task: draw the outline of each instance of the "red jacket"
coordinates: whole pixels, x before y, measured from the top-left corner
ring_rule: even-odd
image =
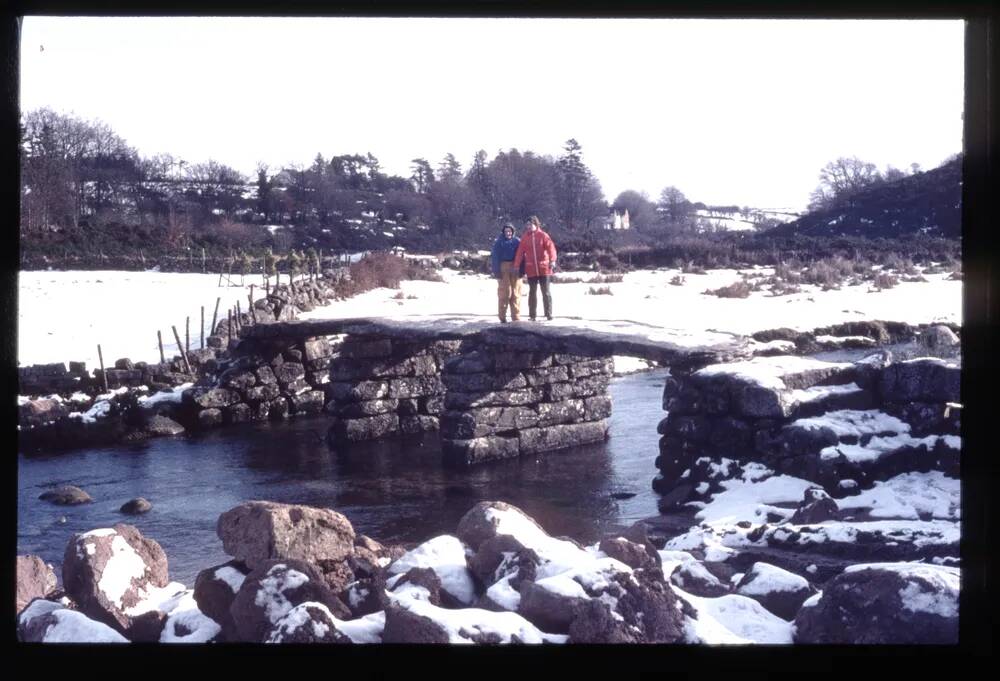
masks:
[[[513,266],[518,269],[523,261],[525,265],[525,273],[527,277],[552,276],[552,265],[556,259],[556,250],[553,242],[549,235],[540,229],[535,231],[526,230],[522,235],[521,240],[515,255]]]

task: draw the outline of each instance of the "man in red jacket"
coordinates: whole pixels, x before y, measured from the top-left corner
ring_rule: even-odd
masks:
[[[556,262],[556,250],[553,242],[549,235],[541,229],[540,220],[533,215],[528,222],[515,255],[513,266],[517,270],[523,262],[529,285],[529,315],[531,320],[535,322],[537,306],[536,290],[541,284],[544,313],[547,319],[552,320],[552,303],[549,284]]]

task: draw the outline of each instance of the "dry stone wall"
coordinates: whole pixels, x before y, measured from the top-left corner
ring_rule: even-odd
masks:
[[[732,472],[733,465],[756,461],[776,471],[816,482],[835,498],[854,494],[901,473],[937,470],[957,478],[960,452],[960,365],[933,357],[893,363],[886,352],[855,363],[830,363],[795,357],[760,357],[748,362],[710,367],[685,375],[668,376],[663,393],[663,407],[668,413],[657,428],[661,438],[654,489],[665,495],[662,507],[680,504],[721,490],[717,483]]]

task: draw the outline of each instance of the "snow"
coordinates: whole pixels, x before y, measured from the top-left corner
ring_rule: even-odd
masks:
[[[141,405],[148,408],[161,403],[181,403],[183,392],[195,385],[191,382],[182,384],[171,389],[158,392],[148,396],[141,396],[137,399]]]
[[[819,591],[808,598],[802,603],[801,608],[812,607],[817,606],[822,598],[823,592]]]
[[[959,480],[947,477],[940,470],[925,473],[913,472],[902,474],[885,481],[876,481],[873,488],[862,492],[858,495],[838,500],[838,506],[842,509],[869,509],[869,515],[874,518],[918,519],[921,515],[941,519],[959,520],[961,513],[961,492]]]
[[[144,575],[146,567],[142,559],[123,537],[115,533],[111,541],[111,554],[105,566],[98,583],[98,587],[113,605],[122,608],[122,598],[130,587],[133,579],[140,579]]]
[[[280,621],[275,624],[274,632],[268,641],[270,643],[282,643],[285,635],[296,631],[306,626],[310,627],[314,636],[320,638],[326,635],[330,628],[327,624],[313,620],[308,611],[308,607],[321,607],[332,619],[332,614],[324,605],[314,602],[305,602],[292,608]]]
[[[39,616],[51,614],[55,622],[47,627],[42,639],[46,643],[130,643],[125,637],[107,625],[90,619],[81,613],[50,601],[37,600],[20,615],[20,623],[25,624]]]
[[[578,598],[585,599],[589,597],[586,592],[580,584],[565,573],[534,581],[537,586],[551,593],[568,598]]]
[[[246,579],[246,575],[230,566],[224,566],[215,570],[214,576],[225,583],[235,595]]]
[[[713,365],[700,369],[694,375],[705,377],[727,375],[771,389],[782,390],[786,388],[781,376],[799,373],[811,370],[831,368],[846,369],[852,365],[845,363],[834,363],[792,355],[787,356],[757,357],[747,361]]]
[[[674,590],[678,596],[688,602],[698,613],[697,619],[686,618],[685,624],[689,641],[711,645],[722,644],[792,644],[793,624],[769,612],[755,600],[742,595],[730,594],[715,598],[698,597],[674,586]]]
[[[391,564],[388,571],[394,575],[402,574],[415,567],[433,569],[441,581],[443,589],[464,604],[471,604],[475,599],[475,587],[466,563],[466,548],[458,538],[451,535],[441,535],[425,542],[402,556]]]
[[[206,643],[221,632],[221,626],[199,610],[193,595],[193,590],[186,590],[178,598],[174,600],[168,614],[160,639],[160,643]],[[177,630],[178,626],[185,628],[189,633],[180,635]]]
[[[475,608],[452,610],[441,608],[424,601],[398,597],[390,593],[389,598],[396,604],[420,616],[429,618],[442,627],[448,634],[450,643],[465,644],[472,643],[471,635],[494,633],[500,636],[501,642],[510,644],[513,636],[517,636],[520,641],[527,644],[554,643],[565,643],[568,637],[564,635],[546,634],[519,615],[513,612],[496,612]]]
[[[193,591],[186,589],[184,584],[177,582],[171,582],[163,587],[156,587],[151,585],[139,592],[139,601],[133,606],[124,610],[125,614],[132,616],[137,616],[147,612],[156,610],[166,613],[170,613],[180,607],[182,603],[186,603],[186,607],[197,607],[193,600]],[[189,604],[184,600],[189,599]]]
[[[736,270],[711,270],[705,275],[688,275],[684,286],[668,285],[679,269],[665,269],[627,272],[612,296],[587,296],[588,283],[561,285],[552,290],[559,315],[551,324],[623,330],[690,345],[783,326],[803,331],[848,321],[870,319],[905,321],[914,324],[941,322],[961,323],[962,281],[947,281],[947,274],[927,275],[928,283],[902,283],[892,289],[869,295],[860,286],[825,292],[805,285],[801,294],[777,297],[755,291],[746,299],[727,299],[701,295],[703,290],[729,285],[740,279]],[[19,272],[18,361],[21,366],[75,359],[97,367],[96,345],[101,342],[106,359],[129,356],[133,361],[159,361],[155,330],[162,330],[167,356],[178,354],[170,329],[205,305],[209,324],[216,297],[221,296],[220,313],[247,299],[250,283],[261,284],[257,274],[245,277],[246,286],[218,287],[218,275],[146,272],[86,271],[54,272]],[[309,319],[378,316],[397,318],[458,314],[493,319],[496,281],[487,275],[464,275],[445,269],[439,271],[445,282],[405,281],[400,285],[404,294],[418,296],[401,306],[392,297],[398,290],[378,289],[302,314]],[[109,291],[114,291],[116,307],[93,305]],[[118,309],[129,309],[128,324],[123,324]],[[194,327],[191,339],[201,337]],[[364,254],[352,254],[353,262]]]
[[[865,336],[845,336],[819,335],[815,337],[815,342],[822,344],[833,344],[840,345],[850,342],[875,346],[877,341],[869,337]]]
[[[789,425],[810,430],[825,428],[831,429],[838,437],[852,436],[857,437],[884,432],[899,433],[907,433],[911,430],[909,424],[878,410],[839,410],[815,417],[798,419]]]
[[[179,353],[170,328],[173,323],[182,331],[185,317],[192,317],[191,340],[195,348],[200,341],[199,316],[200,305],[206,308],[206,337],[217,297],[221,298],[219,309],[220,319],[239,301],[245,305],[251,282],[260,290],[263,281],[259,275],[245,276],[246,286],[218,286],[219,274],[204,274],[110,271],[23,271],[18,273],[18,363],[22,366],[71,360],[86,362],[89,368],[98,367],[97,344],[101,344],[106,363],[111,366],[116,358],[128,357],[134,361],[159,362],[156,330],[162,331],[164,351],[168,358]],[[104,302],[113,299],[114,305]]]
[[[510,585],[510,581],[515,575],[507,575],[490,586],[485,593],[487,597],[505,610],[516,611],[520,603],[521,597],[520,593]]]
[[[309,581],[308,576],[296,570],[287,568],[284,564],[276,564],[269,569],[266,575],[260,582],[260,586],[255,597],[255,605],[265,608],[265,614],[270,622],[275,623],[287,614],[294,607],[282,592],[299,587]]]
[[[595,563],[594,555],[568,541],[552,538],[527,517],[514,510],[501,510],[494,508],[487,508],[486,517],[495,524],[497,534],[511,535],[527,548],[534,549],[542,560],[542,564],[538,567],[536,579],[540,579]]]
[[[843,395],[861,392],[861,388],[852,382],[844,385],[816,386],[804,389],[793,390],[790,394],[793,401],[799,403],[806,403],[827,398],[834,395]]]
[[[776,566],[761,562],[753,563],[749,572],[750,580],[738,589],[738,593],[746,596],[763,595],[778,592],[793,592],[810,588],[807,580],[800,576]]]
[[[871,438],[867,445],[853,444],[845,444],[835,445],[824,448],[820,451],[820,458],[826,460],[841,457],[848,461],[856,463],[862,463],[875,461],[887,454],[905,447],[917,448],[923,446],[929,450],[933,448],[941,436],[933,435],[918,439],[905,434],[899,434],[892,436],[881,436]]]
[[[613,356],[614,375],[623,375],[647,370],[651,368],[650,363],[646,360],[640,358],[624,356]]]
[[[111,403],[107,401],[101,401],[96,403],[86,412],[71,412],[68,417],[82,420],[85,423],[91,424],[96,423],[97,419],[102,419],[106,417],[110,411],[111,407]]]
[[[896,573],[910,582],[899,593],[904,609],[914,612],[924,612],[945,617],[956,617],[958,613],[958,602],[960,586],[960,568],[923,563],[874,563],[848,566],[843,572],[852,573],[868,570],[884,570]],[[916,580],[918,578],[930,584],[930,589]]]
[[[806,489],[816,484],[803,479],[785,475],[772,475],[762,480],[752,478],[746,471],[742,476],[734,479],[720,481],[724,491],[716,493],[706,505],[695,514],[697,519],[710,524],[726,524],[759,518],[758,509],[763,504],[770,504],[800,502]]]
[[[675,550],[665,550],[658,550],[661,561],[661,570],[667,579],[679,564],[695,561],[694,556],[685,551]]]
[[[384,610],[353,620],[344,621],[333,618],[336,628],[357,644],[380,643],[384,629],[385,619]]]

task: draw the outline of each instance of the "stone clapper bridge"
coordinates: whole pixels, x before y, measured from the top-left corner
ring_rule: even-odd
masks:
[[[631,321],[563,319],[547,323],[516,322],[504,325],[466,314],[401,318],[352,318],[274,322],[243,327],[233,350],[235,371],[278,374],[292,411],[306,413],[327,412],[333,420],[329,438],[335,442],[371,440],[439,430],[445,463],[465,465],[560,449],[606,439],[612,406],[608,391],[615,354],[643,358],[684,373],[700,367],[750,357],[752,343],[747,337],[711,331],[695,334]],[[302,364],[287,361],[290,351]]]

